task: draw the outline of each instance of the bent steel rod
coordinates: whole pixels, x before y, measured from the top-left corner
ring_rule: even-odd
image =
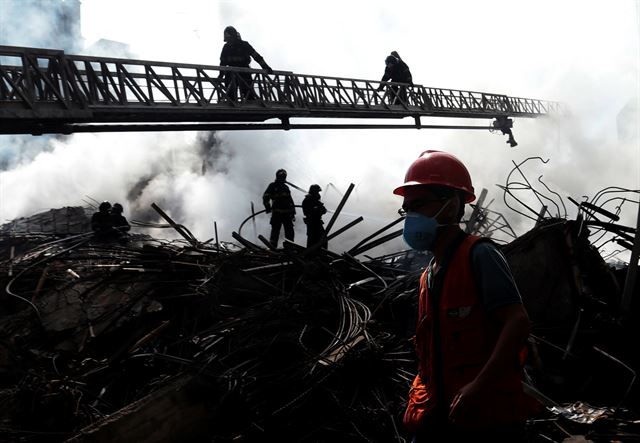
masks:
[[[405,219],[405,217],[399,217],[399,218],[388,224],[383,227],[372,234],[366,237],[348,251],[349,254],[353,254],[354,252],[368,241],[374,238]]]

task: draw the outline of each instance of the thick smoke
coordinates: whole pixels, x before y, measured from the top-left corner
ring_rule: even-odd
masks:
[[[536,155],[550,162],[528,161],[523,171],[538,190],[544,191],[538,177],[554,192],[580,200],[609,185],[640,189],[637,114],[631,117],[638,95],[638,11],[631,1],[602,6],[598,3],[546,1],[516,5],[507,1],[434,3],[396,2],[392,8],[381,2],[329,2],[314,10],[314,18],[285,2],[134,2],[85,0],[82,6],[83,36],[88,43],[104,38],[128,43],[136,58],[209,64],[217,64],[224,26],[233,23],[274,68],[298,72],[375,79],[382,76],[384,56],[396,49],[410,66],[415,82],[431,86],[492,92],[563,101],[568,112],[553,119],[515,119],[514,134],[520,146],[509,149],[504,136],[483,131],[436,130],[318,131],[75,135],[58,139],[0,137],[3,171],[0,175],[0,219],[5,220],[55,206],[82,204],[86,194],[97,200],[121,201],[129,218],[151,220],[157,216],[148,206],[156,202],[203,241],[213,236],[213,221],[225,240],[251,212],[251,201],[260,210],[262,193],[278,168],[288,169],[290,181],[304,189],[314,182],[321,185],[326,206],[333,210],[351,182],[357,186],[335,227],[340,227],[361,214],[366,220],[329,246],[337,250],[347,249],[365,235],[396,218],[401,201],[390,193],[402,180],[407,166],[425,149],[442,149],[456,154],[469,166],[477,192],[487,187],[493,210],[503,212],[518,235],[533,227],[533,222],[508,209],[496,184],[503,184],[514,163]],[[635,207],[624,206],[622,223],[635,225]],[[268,235],[268,217],[257,217],[255,232]],[[304,226],[298,213],[296,240],[304,244]],[[523,201],[537,210],[541,205],[531,196],[522,195]],[[242,234],[255,239],[251,222],[243,227]],[[142,23],[136,19],[152,9],[154,18]],[[15,18],[12,33],[19,33],[21,19]],[[405,247],[399,239],[387,248],[400,249]],[[304,193],[293,191],[296,202],[300,204]],[[122,17],[121,7],[126,4],[130,13]],[[576,211],[565,201],[570,218]],[[34,146],[29,152],[19,146]],[[168,236],[174,232],[153,233]]]
[[[80,31],[80,0],[0,0],[0,45],[36,47],[38,48],[60,49],[72,53],[78,51],[84,46]],[[5,137],[0,140],[0,171],[9,170],[22,164],[30,162],[40,152],[51,150],[50,137]],[[8,59],[1,62],[7,63]]]
[[[0,41],[2,45],[21,46],[55,49],[61,49],[72,53],[79,50],[84,46],[80,31],[80,11],[81,7],[80,0],[0,0]]]

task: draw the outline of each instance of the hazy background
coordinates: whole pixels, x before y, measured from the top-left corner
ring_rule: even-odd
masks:
[[[311,183],[320,183],[327,208],[334,209],[350,182],[357,186],[335,227],[362,215],[366,221],[329,245],[338,252],[351,247],[358,239],[397,217],[401,201],[390,192],[401,183],[407,166],[426,148],[451,151],[468,165],[477,191],[488,187],[493,209],[503,212],[519,235],[534,225],[504,206],[500,188],[514,163],[536,155],[550,162],[528,162],[524,173],[542,191],[538,176],[555,192],[580,200],[609,185],[640,189],[640,152],[638,147],[639,39],[639,1],[448,1],[319,1],[82,0],[80,27],[63,33],[55,26],[65,0],[44,0],[46,9],[33,0],[0,0],[0,44],[63,48],[66,52],[218,65],[224,27],[233,24],[273,68],[311,74],[377,79],[381,78],[387,53],[396,49],[411,68],[415,83],[427,86],[490,92],[564,102],[571,113],[556,119],[515,119],[514,134],[519,146],[510,149],[504,136],[482,131],[440,130],[338,130],[195,133],[83,134],[62,137],[0,136],[0,222],[55,207],[84,204],[89,198],[122,202],[127,218],[148,219],[155,216],[148,206],[155,201],[202,240],[212,237],[215,219],[221,239],[228,239],[250,212],[250,201],[262,210],[261,195],[277,169],[286,168],[291,182],[306,189]],[[635,226],[636,206],[623,205],[622,223]],[[477,124],[486,122],[424,119],[423,123]],[[298,215],[296,241],[305,243],[303,223]],[[268,218],[261,216],[256,231],[268,235]],[[400,238],[386,249],[405,248]],[[575,217],[575,208],[566,201],[569,217]],[[298,205],[304,193],[292,191]],[[253,239],[251,224],[242,233]],[[536,210],[540,204],[525,196]],[[167,230],[157,235],[175,235]]]

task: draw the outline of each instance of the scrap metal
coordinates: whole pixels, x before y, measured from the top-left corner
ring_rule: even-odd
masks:
[[[282,249],[256,244],[236,231],[233,242],[201,241],[157,206],[167,224],[133,221],[133,225],[175,229],[182,238],[170,242],[135,233],[112,242],[99,241],[89,232],[56,234],[50,223],[48,232],[18,232],[15,223],[0,232],[0,279],[6,294],[0,300],[0,433],[5,441],[113,441],[114,435],[129,441],[300,441],[410,441],[401,423],[407,391],[417,368],[411,341],[415,326],[418,278],[430,256],[406,250],[370,257],[367,252],[401,234],[401,230],[387,233],[402,217],[375,231],[341,254],[320,247],[313,252],[288,240]],[[526,372],[527,389],[546,406],[526,426],[531,441],[558,441],[581,434],[595,441],[602,438],[639,439],[637,370],[640,362],[630,343],[638,322],[624,323],[618,309],[621,279],[603,260],[584,227],[629,233],[613,216],[620,211],[602,208],[595,199],[576,220],[544,217],[531,231],[502,246],[533,323]],[[358,219],[327,235],[336,236],[355,226]],[[87,217],[83,211],[67,211],[67,216]],[[612,201],[628,203],[628,197],[614,197]],[[478,204],[476,217],[487,208]],[[475,230],[484,225],[476,218]]]

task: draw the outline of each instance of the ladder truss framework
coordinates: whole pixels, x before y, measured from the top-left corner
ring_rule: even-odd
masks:
[[[298,74],[284,71],[267,72],[260,70],[72,55],[56,50],[0,46],[0,133],[24,133],[71,132],[97,124],[107,128],[113,125],[114,131],[121,130],[127,125],[196,122],[254,123],[276,118],[282,120],[282,129],[289,129],[289,118],[374,118],[383,119],[413,117],[420,128],[420,117],[460,117],[465,118],[536,117],[560,111],[562,106],[557,102],[485,93],[355,79]]]

